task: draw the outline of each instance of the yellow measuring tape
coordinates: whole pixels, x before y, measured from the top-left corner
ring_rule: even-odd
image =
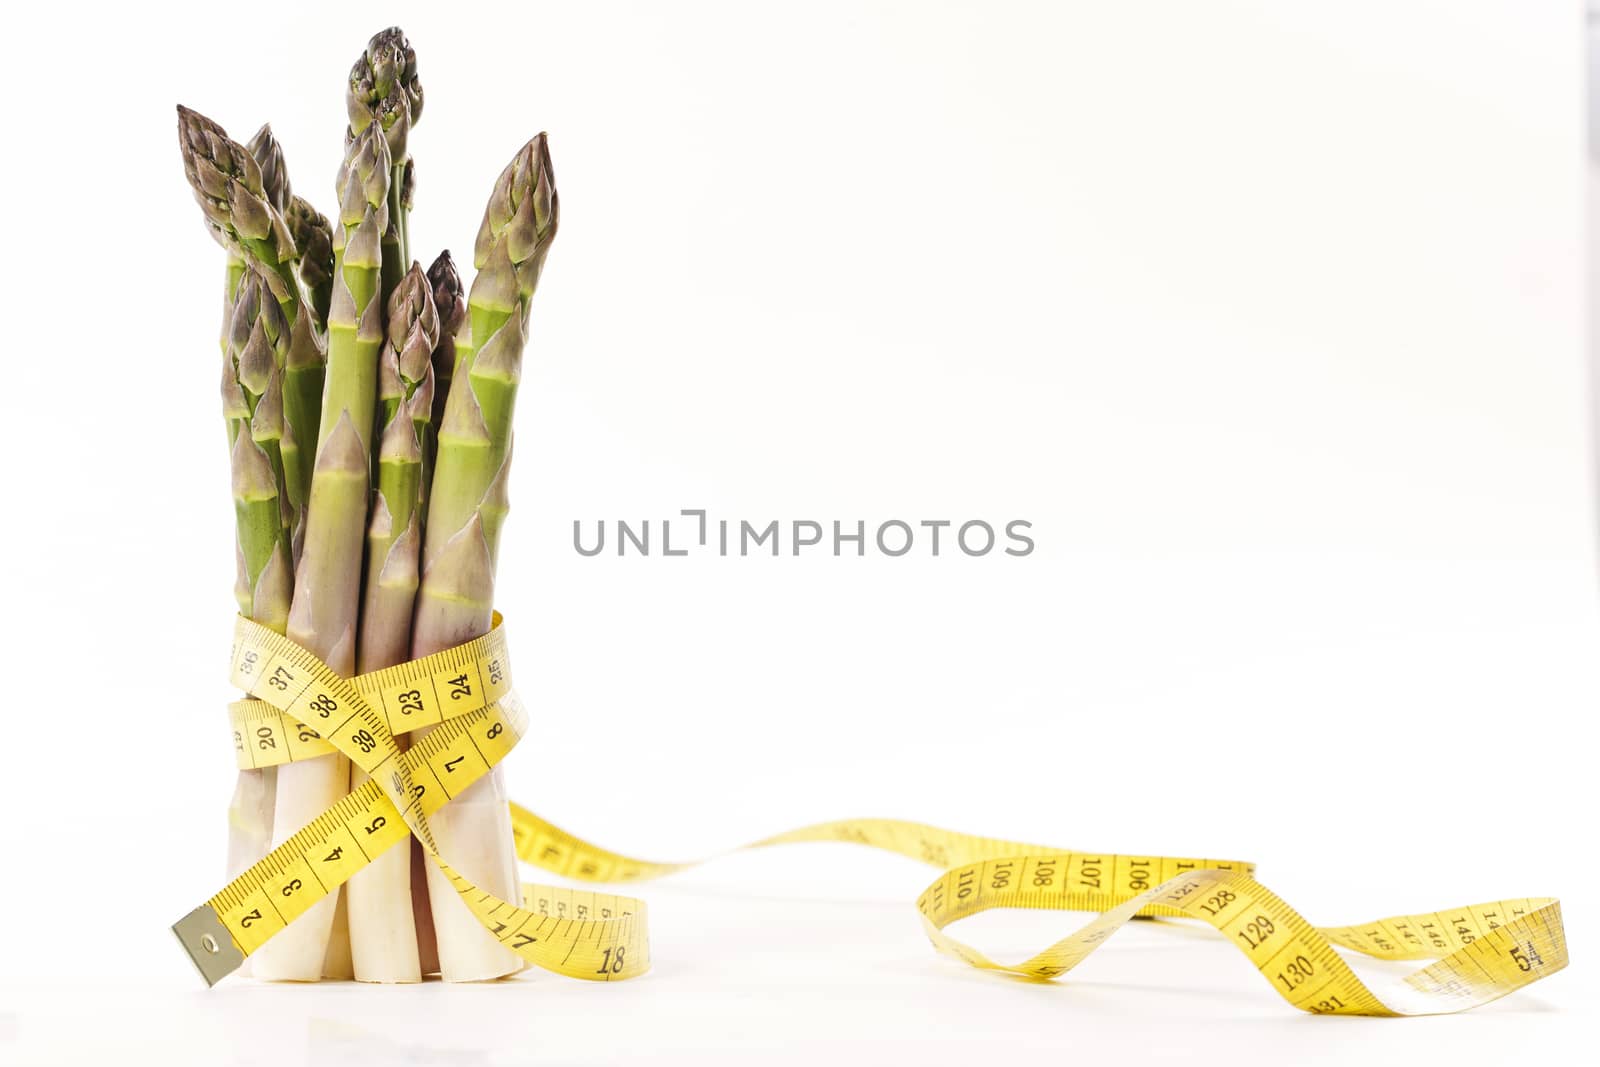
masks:
[[[355,679],[343,679],[304,648],[247,620],[239,619],[231,659],[231,681],[253,697],[229,706],[239,767],[262,768],[340,751],[371,777],[174,925],[173,930],[209,985],[237,969],[250,953],[388,848],[416,836],[487,930],[528,962],[570,977],[608,981],[637,976],[650,968],[647,917],[643,901],[589,890],[523,885],[521,902],[501,901],[468,882],[440,856],[426,819],[503,759],[529,731],[526,713],[514,696],[503,628],[498,617],[489,635],[456,648]],[[1085,853],[971,835],[895,819],[850,819],[803,827],[743,847],[839,840],[892,851],[945,870],[916,901],[926,932],[937,949],[979,967],[1045,980],[1064,974],[1135,916],[1195,919],[1208,923],[1241,951],[1285,1001],[1311,1013],[1391,1016],[1451,1013],[1484,1004],[1564,968],[1567,954],[1558,901],[1546,898],[1508,900],[1330,928],[1315,927],[1254,879],[1252,864],[1225,860]],[[520,859],[567,878],[592,883],[639,882],[697,865],[639,860],[591,844],[511,804],[516,851]],[[944,932],[951,923],[993,907],[1098,912],[1077,931],[1020,963],[1000,964]],[[1333,949],[1335,945],[1382,960],[1436,960],[1401,980],[1380,999]],[[435,729],[404,752],[394,738],[426,725]]]

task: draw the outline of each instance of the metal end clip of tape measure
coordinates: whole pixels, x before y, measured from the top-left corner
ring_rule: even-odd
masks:
[[[237,969],[250,953],[385,850],[415,835],[486,929],[528,962],[570,977],[611,982],[643,974],[650,965],[646,909],[639,900],[582,889],[524,885],[518,902],[499,901],[451,869],[434,841],[426,819],[503,759],[529,731],[527,716],[512,692],[503,626],[498,615],[490,634],[456,648],[355,679],[343,679],[305,649],[257,624],[239,619],[231,660],[231,680],[253,698],[229,706],[239,767],[262,768],[340,751],[371,777],[174,925],[173,930],[209,985]],[[809,826],[751,843],[745,849],[804,842],[846,842],[899,853],[944,870],[916,901],[926,933],[937,949],[979,968],[1046,980],[1065,974],[1135,916],[1189,919],[1207,922],[1248,958],[1272,988],[1294,1007],[1316,1014],[1399,1016],[1458,1012],[1489,1002],[1563,969],[1568,960],[1558,901],[1546,898],[1505,900],[1328,929],[1314,926],[1253,878],[1253,865],[1227,860],[1085,853],[971,835],[897,819],[852,819]],[[518,858],[561,876],[588,883],[625,883],[655,878],[697,865],[639,860],[590,844],[514,804],[510,807]],[[995,907],[1097,912],[1078,930],[1021,963],[1000,964],[944,932],[955,921]],[[1378,995],[1356,975],[1334,946],[1381,960],[1434,960]],[[403,752],[394,737],[424,727],[432,730]]]

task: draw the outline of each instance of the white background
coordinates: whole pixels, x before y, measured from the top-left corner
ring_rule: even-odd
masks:
[[[626,1061],[653,1050],[692,1062],[974,1060],[1075,1051],[1139,1062],[1169,1051],[1281,1063],[1561,1057],[1593,997],[1596,584],[1582,315],[1582,51],[1578,5],[1550,0],[1080,1],[1052,5],[270,5],[56,6],[16,17],[5,46],[6,580],[5,876],[0,881],[0,1059],[38,1064],[114,1054],[137,1062]],[[564,216],[535,309],[499,595],[514,639],[518,685],[549,739],[509,764],[516,797],[574,832],[652,857],[693,857],[800,823],[853,814],[897,815],[1065,847],[1239,856],[1314,922],[1341,923],[1504,896],[1561,895],[1576,965],[1548,983],[1470,1016],[1396,1023],[1300,1018],[1219,941],[1162,928],[1128,931],[1064,981],[1039,987],[975,973],[928,950],[910,903],[932,874],[910,862],[827,845],[732,858],[646,891],[656,929],[655,972],[614,989],[537,973],[494,988],[201,987],[165,927],[218,887],[231,768],[222,713],[233,572],[227,465],[214,385],[220,263],[181,177],[172,104],[196,106],[243,138],[271,118],[299,190],[327,209],[341,147],[343,75],[369,34],[394,20],[409,31],[426,85],[413,242],[423,257],[446,243],[465,261],[492,179],[523,139],[549,129]],[[1031,519],[1032,557],[579,558],[571,520],[659,519],[696,506],[733,520]],[[1061,915],[973,921],[967,937],[1016,957],[1071,928]]]

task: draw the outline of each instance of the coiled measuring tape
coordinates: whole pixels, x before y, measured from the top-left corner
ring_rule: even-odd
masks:
[[[216,984],[262,944],[387,849],[415,836],[487,930],[526,961],[569,977],[606,981],[635,977],[650,968],[647,915],[643,901],[596,891],[524,884],[519,902],[499,901],[451,868],[433,838],[426,819],[502,760],[529,731],[527,715],[514,695],[503,627],[497,614],[492,632],[463,646],[348,680],[289,639],[241,618],[237,624],[230,671],[232,682],[255,698],[230,705],[238,766],[258,769],[340,752],[371,777],[174,925],[173,930],[209,985]],[[925,931],[937,949],[979,968],[1046,980],[1066,973],[1135,916],[1198,919],[1220,931],[1288,1003],[1310,1013],[1390,1016],[1452,1013],[1485,1004],[1564,968],[1568,960],[1558,901],[1547,898],[1505,900],[1328,929],[1314,926],[1253,878],[1253,865],[1239,861],[1079,852],[983,837],[892,819],[849,819],[799,828],[742,847],[837,840],[895,852],[945,870],[916,900]],[[588,883],[627,883],[659,877],[706,862],[660,863],[634,858],[588,843],[512,803],[512,824],[518,858],[561,876]],[[944,932],[955,921],[995,907],[1098,912],[1078,930],[1021,963],[998,963]],[[1333,948],[1337,946],[1379,959],[1436,961],[1399,981],[1380,999]],[[404,752],[394,738],[425,726],[434,729]]]

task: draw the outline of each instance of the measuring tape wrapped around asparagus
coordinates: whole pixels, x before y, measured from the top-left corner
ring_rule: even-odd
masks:
[[[577,979],[611,981],[643,974],[650,963],[645,907],[636,899],[579,889],[522,886],[518,898],[488,893],[447,863],[428,821],[483,781],[528,731],[527,718],[511,693],[511,669],[503,627],[453,648],[349,680],[282,635],[240,618],[231,658],[232,679],[258,698],[231,708],[239,767],[259,770],[342,752],[372,777],[174,925],[174,931],[208,982],[215,983],[360,873],[414,836],[450,891],[488,935],[519,959]],[[1051,979],[1070,971],[1136,915],[1200,920],[1217,930],[1289,1004],[1313,1014],[1409,1015],[1463,1012],[1560,971],[1568,961],[1558,902],[1545,898],[1504,900],[1341,927],[1315,927],[1254,878],[1252,864],[1226,860],[1082,852],[981,837],[898,820],[854,819],[810,826],[755,842],[750,848],[805,842],[844,842],[888,850],[946,869],[917,899],[917,910],[935,947],[978,968]],[[573,879],[591,882],[627,882],[667,875],[691,865],[644,861],[600,848],[510,804],[517,857]],[[946,926],[997,906],[1099,913],[1076,931],[1021,962],[999,963],[948,934]],[[1375,992],[1334,948],[1387,960],[1431,959],[1436,961]],[[424,728],[428,736],[403,751],[395,738]],[[560,746],[544,746],[543,758],[559,758]]]
[[[478,275],[463,302],[446,253],[428,278],[410,258],[408,223],[416,175],[408,141],[424,99],[414,53],[401,30],[375,34],[351,70],[345,102],[349,122],[332,226],[291,193],[282,151],[265,127],[247,149],[204,115],[179,107],[184,169],[213,235],[228,253],[223,395],[232,452],[241,614],[291,639],[344,678],[460,644],[488,632],[499,534],[504,520],[513,410],[532,294],[557,225],[557,203],[544,134],[522,147],[495,185],[474,250]],[[436,968],[448,979],[493,978],[522,966],[487,935],[442,882],[431,904],[408,849],[394,849],[321,901],[253,960],[257,976],[291,981],[343,975],[379,982],[413,982]],[[362,768],[333,751],[272,770],[242,770],[231,813],[230,873],[236,873],[296,832],[365,779]],[[439,819],[439,831],[467,870],[492,889],[515,895],[514,851],[502,780],[496,771]],[[456,335],[443,340],[435,295],[449,297],[448,326]]]

